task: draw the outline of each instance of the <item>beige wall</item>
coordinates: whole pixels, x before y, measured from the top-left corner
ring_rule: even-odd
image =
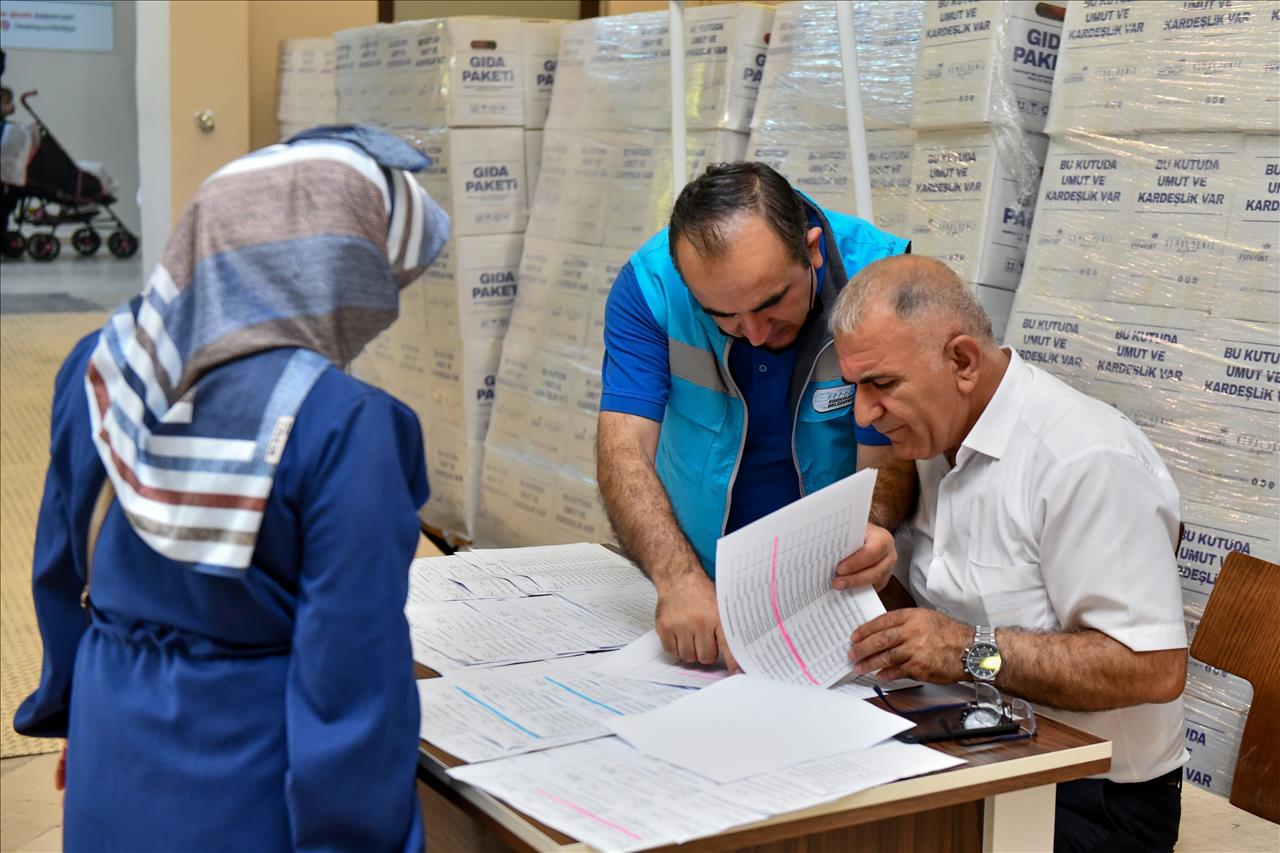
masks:
[[[281,40],[293,38],[326,37],[336,31],[353,27],[371,25],[377,22],[377,1],[373,0],[253,0],[249,4],[249,78],[250,122],[249,149],[256,149],[277,141],[276,107],[279,47]]]
[[[170,119],[172,220],[176,221],[201,183],[214,170],[249,151],[249,0],[183,0],[170,3]],[[209,134],[199,130],[194,119],[197,110],[211,109],[216,117],[216,129]]]
[[[579,16],[580,0],[394,0],[394,16],[396,21],[465,15],[487,15],[538,18],[553,18],[577,20]]]

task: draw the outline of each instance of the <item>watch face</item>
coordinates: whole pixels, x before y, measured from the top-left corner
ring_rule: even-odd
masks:
[[[988,643],[976,643],[967,650],[965,662],[965,668],[972,677],[987,681],[993,680],[1001,667],[1001,656],[995,645]]]

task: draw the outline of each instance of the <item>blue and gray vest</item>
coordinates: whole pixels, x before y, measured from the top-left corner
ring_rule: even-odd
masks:
[[[671,386],[656,453],[656,468],[679,522],[708,575],[714,579],[716,541],[723,534],[729,515],[729,505],[746,438],[748,411],[729,369],[729,347],[750,345],[725,335],[695,300],[671,261],[665,230],[649,240],[629,259],[641,290],[658,324],[667,330]],[[794,345],[798,349],[787,411],[792,420],[792,452],[802,496],[822,488],[855,471],[857,446],[851,416],[854,387],[843,380],[826,318],[849,277],[873,261],[905,252],[909,243],[855,217],[821,208],[799,193],[810,214],[822,228],[827,251],[825,283],[819,298],[820,314],[810,318]],[[763,411],[752,416],[777,417],[780,413]]]

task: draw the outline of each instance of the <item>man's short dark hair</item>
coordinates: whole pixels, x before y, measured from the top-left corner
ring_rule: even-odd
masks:
[[[758,162],[736,162],[709,165],[705,173],[686,185],[674,205],[668,230],[669,250],[677,270],[676,246],[681,237],[702,257],[720,258],[727,249],[727,225],[740,214],[750,212],[758,213],[780,239],[793,259],[806,267],[810,262],[806,236],[809,225],[804,204],[785,178],[769,166]]]
[[[0,86],[0,94],[7,100],[13,101],[13,95],[12,91],[7,87]]]

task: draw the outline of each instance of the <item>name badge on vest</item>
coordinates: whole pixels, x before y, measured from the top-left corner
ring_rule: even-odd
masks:
[[[814,391],[812,403],[815,412],[825,413],[848,407],[853,403],[855,386],[850,384],[836,387],[818,389]]]

